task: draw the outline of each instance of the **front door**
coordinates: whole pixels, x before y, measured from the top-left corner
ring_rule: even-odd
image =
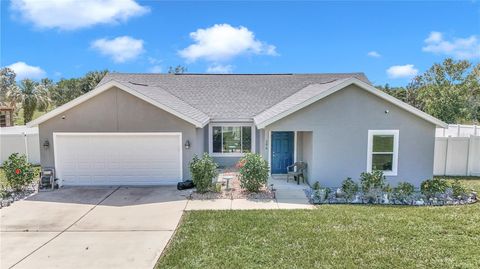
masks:
[[[271,143],[271,174],[287,174],[287,166],[293,164],[294,137],[294,132],[272,132]]]

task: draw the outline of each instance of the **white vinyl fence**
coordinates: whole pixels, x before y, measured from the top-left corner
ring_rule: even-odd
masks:
[[[12,153],[18,153],[25,154],[30,162],[34,164],[40,164],[40,154],[39,139],[38,128],[27,128],[24,126],[17,126],[13,127],[4,127],[0,128],[0,167],[3,163]]]

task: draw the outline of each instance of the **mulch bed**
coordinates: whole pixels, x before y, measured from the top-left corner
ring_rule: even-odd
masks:
[[[223,173],[220,173],[218,177],[217,184],[221,184],[221,188],[220,192],[214,192],[212,191],[204,193],[198,193],[193,190],[189,198],[194,200],[217,199],[274,199],[275,195],[274,191],[264,186],[259,192],[255,193],[249,192],[244,190],[240,187],[240,183],[237,172],[227,172]],[[229,183],[229,189],[227,189],[226,182],[223,178],[225,176],[233,176]]]

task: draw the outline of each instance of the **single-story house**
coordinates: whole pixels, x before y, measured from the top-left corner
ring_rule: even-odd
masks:
[[[111,73],[106,76],[95,89],[29,123],[29,127],[38,125],[42,167],[54,167],[62,185],[140,185],[169,184],[190,178],[188,165],[193,156],[207,152],[223,167],[233,166],[246,152],[259,153],[269,162],[271,174],[284,174],[292,162],[301,161],[308,163],[307,178],[310,183],[318,181],[324,186],[336,187],[347,177],[357,179],[363,171],[383,170],[389,182],[409,181],[417,185],[424,179],[433,177],[435,126],[446,127],[445,123],[373,87],[363,73],[322,74],[139,74]]]

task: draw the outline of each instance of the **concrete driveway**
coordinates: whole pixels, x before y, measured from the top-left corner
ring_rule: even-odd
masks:
[[[173,187],[148,187],[143,188],[127,187],[83,188],[67,188],[51,192],[43,192],[31,197],[27,200],[15,202],[12,206],[0,210],[1,216],[0,244],[1,244],[0,268],[111,268],[152,268],[171,237],[187,204],[185,197]]]

